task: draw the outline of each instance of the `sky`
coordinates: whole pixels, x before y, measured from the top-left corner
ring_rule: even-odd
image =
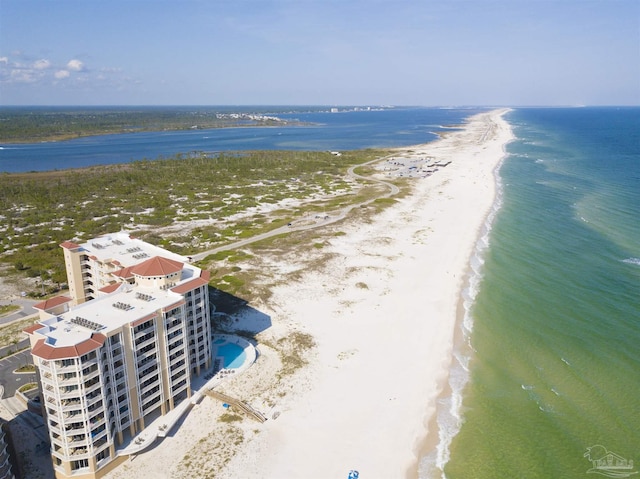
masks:
[[[0,0],[0,106],[13,105],[376,105],[457,106],[470,105],[550,106],[563,105],[640,105],[640,0],[144,0]]]

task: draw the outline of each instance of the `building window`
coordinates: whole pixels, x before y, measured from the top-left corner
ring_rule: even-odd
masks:
[[[88,468],[89,464],[88,459],[82,459],[80,460],[72,461],[71,466],[72,471],[79,470],[79,469]]]

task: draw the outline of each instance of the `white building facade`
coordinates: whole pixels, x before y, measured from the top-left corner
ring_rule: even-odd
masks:
[[[165,415],[191,396],[191,380],[212,367],[210,307],[208,291],[209,273],[190,264],[182,257],[120,233],[100,237],[83,244],[63,243],[72,306],[55,311],[42,309],[39,322],[24,331],[29,334],[34,362],[38,371],[42,394],[42,403],[51,441],[51,453],[56,477],[97,478],[107,473],[128,457],[122,450],[153,420]]]

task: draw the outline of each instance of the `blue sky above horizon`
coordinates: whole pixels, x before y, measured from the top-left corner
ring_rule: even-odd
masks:
[[[640,105],[640,0],[307,0],[55,0],[0,0],[0,105],[517,105]]]

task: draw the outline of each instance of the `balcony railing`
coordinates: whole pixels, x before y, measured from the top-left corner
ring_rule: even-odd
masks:
[[[96,403],[100,400],[102,399],[102,394],[101,396],[100,391],[94,391],[86,396],[87,402],[87,406],[90,406]]]
[[[151,344],[155,343],[156,339],[155,335],[135,345],[135,350],[140,350],[147,346],[151,345]]]
[[[147,385],[140,389],[140,396],[145,396],[143,395],[150,391],[154,388],[154,387],[159,386],[160,382],[161,381],[157,380]]]

